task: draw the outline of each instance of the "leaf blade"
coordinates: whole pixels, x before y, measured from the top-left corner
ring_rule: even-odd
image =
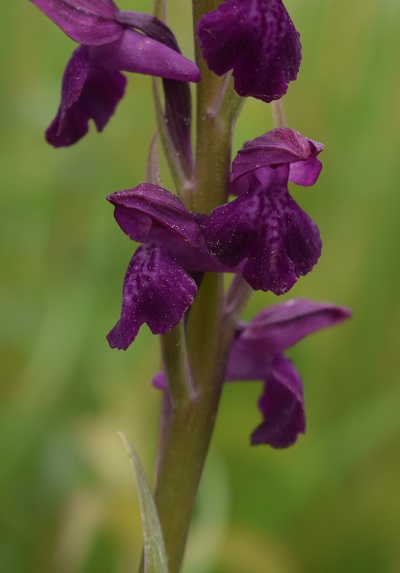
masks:
[[[131,444],[122,432],[117,432],[129,456],[138,496],[141,516],[144,546],[144,569],[145,573],[168,573],[167,557],[160,523],[155,503],[149,484],[139,457]]]

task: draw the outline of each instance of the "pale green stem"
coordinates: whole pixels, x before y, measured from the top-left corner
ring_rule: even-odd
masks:
[[[168,379],[170,396],[173,407],[176,409],[196,398],[196,393],[194,389],[191,377],[186,349],[185,333],[182,321],[173,329],[161,337],[161,346],[164,370]]]
[[[191,309],[186,327],[186,345],[190,368],[190,376],[195,393],[182,399],[180,386],[171,391],[172,401],[164,400],[164,413],[157,470],[155,498],[165,541],[170,573],[176,573],[180,571],[197,490],[208,451],[220,398],[226,361],[235,328],[235,321],[225,320],[222,275],[215,273],[207,273],[202,281]],[[228,191],[232,127],[242,100],[234,93],[231,78],[225,81],[209,71],[202,59],[196,46],[196,60],[202,75],[202,80],[197,86],[197,118],[196,159],[194,183],[195,190],[190,196],[188,207],[198,212],[207,213],[227,200]],[[194,19],[195,29],[202,14],[215,8],[219,2],[205,0],[194,4]],[[171,376],[175,360],[179,359],[177,348],[172,342],[168,347],[164,344],[164,363],[170,364]],[[181,362],[180,370],[183,379],[185,372]]]

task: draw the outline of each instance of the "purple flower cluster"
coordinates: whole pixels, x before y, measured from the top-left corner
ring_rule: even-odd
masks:
[[[200,74],[196,65],[182,56],[172,31],[161,21],[153,16],[133,11],[120,11],[112,0],[30,0],[72,39],[81,45],[75,50],[65,69],[62,85],[61,102],[56,116],[46,131],[46,140],[55,147],[68,146],[75,143],[87,133],[89,120],[93,119],[98,131],[102,131],[125,92],[126,80],[121,71],[147,74],[181,82],[200,82]],[[242,96],[252,96],[267,102],[281,98],[286,93],[289,82],[296,79],[301,60],[301,47],[299,35],[281,0],[226,0],[216,10],[208,13],[199,22],[198,35],[203,55],[210,69],[220,76],[232,69],[237,93]]]
[[[209,215],[189,211],[179,198],[160,186],[148,183],[111,194],[106,198],[114,205],[116,221],[129,238],[140,244],[129,263],[124,282],[122,308],[119,320],[107,337],[111,347],[126,350],[135,339],[142,324],[146,323],[153,334],[165,334],[177,325],[190,310],[204,272],[228,272],[240,275],[255,290],[270,291],[277,295],[287,293],[301,276],[311,271],[321,255],[321,240],[317,226],[293,199],[288,189],[289,181],[301,186],[312,186],[318,178],[322,166],[318,157],[324,146],[289,128],[276,128],[245,144],[233,160],[227,195],[234,196],[232,200],[218,207]],[[60,105],[56,116],[46,131],[46,139],[55,147],[72,145],[87,133],[89,121],[93,120],[99,132],[103,129],[124,94],[126,81],[123,71],[147,74],[164,78],[165,120],[174,152],[192,166],[190,126],[190,92],[187,82],[201,81],[198,67],[182,55],[172,32],[163,22],[150,15],[119,10],[112,0],[30,0],[80,46],[73,53],[64,73]],[[259,406],[263,421],[252,433],[251,444],[268,444],[279,449],[291,445],[306,428],[301,377],[283,351],[309,334],[342,321],[350,316],[348,309],[306,300],[291,300],[262,311],[249,323],[238,323],[229,354],[225,374],[225,381],[262,380],[264,384]],[[200,18],[197,33],[203,57],[210,69],[220,76],[232,72],[235,89],[240,96],[252,96],[266,102],[281,98],[287,91],[289,82],[296,79],[301,61],[300,37],[281,0],[224,0],[219,7]],[[153,382],[166,392],[168,385],[165,374],[161,371]]]
[[[231,192],[240,195],[234,200],[216,209],[208,216],[190,212],[177,197],[161,187],[147,184],[112,194],[107,198],[115,207],[115,218],[122,229],[132,240],[142,243],[129,264],[123,288],[123,302],[120,320],[107,337],[111,346],[126,349],[134,339],[141,324],[146,322],[154,334],[163,334],[175,327],[193,301],[197,285],[190,275],[194,273],[226,271],[241,273],[254,290],[271,291],[278,294],[286,293],[301,275],[308,273],[316,263],[320,254],[321,244],[318,228],[289,195],[287,185],[289,178],[303,185],[311,185],[317,178],[322,166],[316,157],[323,146],[285,127],[272,131],[246,144],[233,161]]]

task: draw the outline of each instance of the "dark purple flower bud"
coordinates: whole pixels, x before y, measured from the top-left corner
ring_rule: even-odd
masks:
[[[208,13],[201,18],[198,27],[198,33],[203,56],[209,68],[220,76],[232,69],[235,89],[240,96],[252,96],[267,102],[281,98],[286,93],[289,82],[296,79],[301,60],[301,47],[299,35],[292,22],[281,0],[225,0],[216,10]]]
[[[135,253],[128,267],[123,288],[123,300],[120,320],[107,336],[110,346],[125,349],[133,342],[141,325],[146,322],[154,334],[164,334],[176,326],[193,301],[197,288],[193,275],[198,272],[227,270],[210,255],[202,234],[200,223],[204,217],[188,211],[177,197],[161,187],[150,184],[143,184],[131,190],[120,191],[106,197],[115,207],[115,218],[121,228],[131,239],[143,243]]]
[[[325,303],[318,303],[304,299],[295,299],[268,308],[256,315],[251,322],[239,324],[230,352],[226,369],[225,380],[229,381],[248,380],[264,380],[263,392],[258,404],[264,420],[252,434],[251,444],[268,444],[276,448],[287,447],[296,441],[298,433],[305,433],[305,419],[302,383],[298,373],[292,364],[281,352],[308,335],[320,330],[337,324],[350,317],[351,313],[348,309]],[[154,384],[162,389],[164,382],[161,376],[157,375]]]
[[[181,55],[174,36],[167,26],[152,16],[133,12],[121,12],[111,0],[31,0],[35,5],[60,27],[72,39],[86,47],[76,50],[68,64],[64,75],[60,108],[47,133],[47,140],[56,147],[70,145],[76,142],[87,132],[89,119],[93,119],[99,131],[104,127],[124,92],[125,80],[119,72],[124,71],[158,76],[168,80],[187,82],[200,80],[199,70],[195,64]]]
[[[289,166],[282,166],[275,169],[264,168],[254,171],[247,179],[248,190],[244,192],[235,200],[214,210],[204,224],[206,240],[213,255],[226,265],[235,267],[244,261],[242,272],[245,279],[255,290],[271,291],[278,295],[287,292],[296,282],[299,277],[310,272],[321,254],[321,242],[318,228],[311,219],[297,204],[290,195],[287,188]]]

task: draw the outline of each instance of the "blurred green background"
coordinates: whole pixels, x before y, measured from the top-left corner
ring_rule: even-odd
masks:
[[[307,434],[291,449],[278,452],[266,447],[250,448],[248,437],[260,420],[256,405],[260,384],[233,384],[225,388],[211,453],[200,494],[184,573],[398,573],[400,569],[400,463],[399,306],[400,122],[400,3],[396,0],[289,0],[285,3],[303,39],[303,61],[298,81],[292,84],[284,101],[288,125],[325,144],[323,172],[315,188],[293,188],[294,197],[319,225],[324,241],[324,254],[316,269],[293,288],[289,297],[308,297],[350,306],[354,312],[353,321],[309,338],[289,352],[304,379],[308,424]],[[61,75],[74,45],[29,2],[6,2],[0,23],[1,113],[0,179],[1,255],[0,572],[12,573],[124,573],[134,571],[141,551],[139,512],[128,461],[115,432],[122,429],[136,446],[149,476],[153,475],[160,396],[149,384],[160,363],[157,342],[145,327],[127,353],[109,350],[104,336],[119,317],[121,283],[134,246],[115,224],[104,195],[142,182],[147,148],[154,130],[149,78],[130,75],[128,93],[102,135],[92,132],[73,148],[56,150],[44,144],[43,133],[58,107]],[[271,127],[270,108],[259,102],[248,101],[235,133],[235,149]],[[190,2],[171,0],[168,17],[185,54],[191,56]],[[270,294],[256,294],[246,312],[248,316],[277,300]],[[151,11],[151,2],[124,0],[119,8]]]

